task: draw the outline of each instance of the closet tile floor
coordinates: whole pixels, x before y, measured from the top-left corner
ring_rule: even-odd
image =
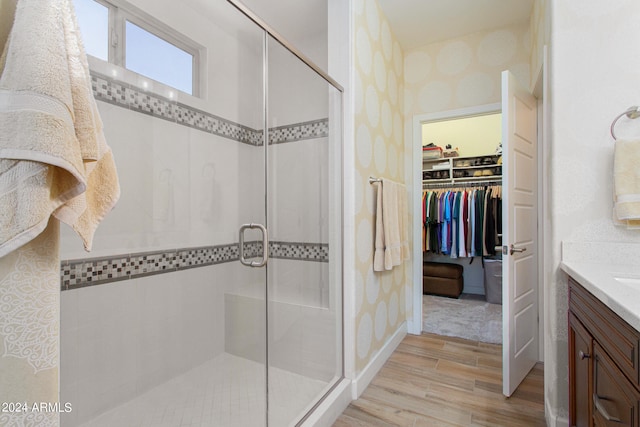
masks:
[[[206,427],[217,426],[221,427],[256,426],[265,426],[265,397],[264,365],[250,360],[223,353],[223,354],[195,368],[84,424],[83,427],[158,427],[199,426]],[[311,401],[315,401],[327,386],[326,382],[313,379],[277,368],[270,368],[270,425],[287,426],[289,421],[300,417],[307,411],[306,405]]]
[[[543,364],[536,365],[510,399],[502,396],[502,350],[500,345],[424,333],[420,336],[408,335],[399,346],[358,400],[352,402],[336,422],[333,427],[392,426],[421,427],[446,426],[520,427],[545,426],[544,407]]]

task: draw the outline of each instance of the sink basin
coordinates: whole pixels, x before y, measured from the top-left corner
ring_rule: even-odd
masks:
[[[614,277],[614,279],[622,284],[629,286],[636,287],[640,287],[640,277],[632,277],[628,276],[626,277]]]

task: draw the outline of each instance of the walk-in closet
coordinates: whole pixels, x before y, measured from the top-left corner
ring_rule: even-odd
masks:
[[[493,343],[502,343],[502,175],[501,112],[422,123],[422,201],[423,303],[423,331]]]

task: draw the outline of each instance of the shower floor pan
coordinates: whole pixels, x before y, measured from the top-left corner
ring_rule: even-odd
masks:
[[[106,427],[121,426],[134,427],[151,426],[155,427],[210,426],[230,427],[247,426],[265,426],[265,395],[264,365],[226,353],[224,353],[214,359],[160,385],[137,397],[83,424],[82,427]],[[311,401],[317,399],[327,387],[328,383],[272,367],[269,370],[270,392],[269,422],[271,426],[285,426],[299,419]]]

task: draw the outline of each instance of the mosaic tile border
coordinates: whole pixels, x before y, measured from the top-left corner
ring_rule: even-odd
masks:
[[[193,128],[239,142],[256,146],[263,145],[263,131],[254,129],[225,119],[220,117],[142,90],[129,84],[121,82],[96,72],[91,71],[91,83],[94,97],[98,100],[155,117]],[[327,118],[318,120],[270,128],[269,133],[269,144],[275,144],[316,138],[327,137],[329,133],[329,122]]]
[[[328,262],[329,252],[329,245],[321,243],[284,242],[277,241],[271,241],[269,244],[269,258],[311,261],[322,262]],[[262,248],[263,246],[261,242],[245,242],[245,254],[246,258],[254,258],[262,256]]]
[[[270,258],[288,259],[311,261],[328,262],[329,256],[329,244],[315,243],[313,244],[297,242],[270,242],[269,255]]]
[[[277,144],[289,142],[293,142],[308,139],[327,137],[329,133],[329,124],[328,119],[317,120],[284,126],[269,128],[269,144]]]
[[[230,262],[239,260],[239,248],[237,243],[223,245],[177,249],[152,252],[136,253],[104,257],[61,261],[61,290],[68,290],[154,275]],[[321,262],[328,262],[329,248],[328,244],[315,243],[280,242],[275,241],[269,243],[269,254],[270,258],[299,260]],[[262,242],[245,242],[245,251],[247,259],[262,256]]]

